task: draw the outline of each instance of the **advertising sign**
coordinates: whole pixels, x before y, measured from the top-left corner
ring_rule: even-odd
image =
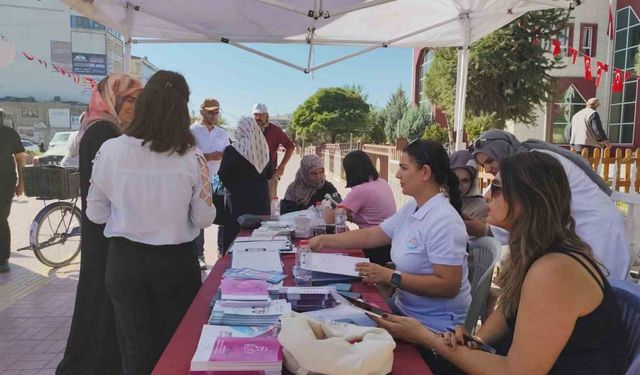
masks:
[[[73,53],[73,74],[91,75],[104,76],[107,74],[107,64],[106,55],[102,54],[77,53]]]
[[[65,71],[70,72],[72,69],[72,42],[54,41],[50,41],[51,57],[51,62],[57,65],[62,67]]]
[[[49,123],[50,127],[55,128],[70,128],[70,112],[69,108],[51,108],[48,110],[49,114]]]

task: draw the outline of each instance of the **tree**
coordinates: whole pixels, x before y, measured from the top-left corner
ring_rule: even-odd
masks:
[[[422,138],[426,140],[433,140],[445,144],[448,140],[448,132],[446,128],[441,126],[437,123],[433,123],[426,127],[423,134]]]
[[[370,109],[369,106],[358,93],[350,89],[335,87],[320,89],[299,106],[292,115],[291,124],[292,132],[297,140],[335,142],[348,140],[350,132],[359,137],[365,130]]]
[[[390,98],[384,111],[385,113],[385,125],[384,129],[387,140],[389,143],[393,144],[398,135],[397,133],[398,129],[398,123],[403,117],[408,108],[408,100],[401,86],[399,87]]]
[[[367,122],[367,126],[362,138],[363,143],[379,144],[384,144],[386,140],[385,131],[385,119],[386,115],[383,109],[381,110],[374,110],[370,111]]]
[[[421,137],[428,125],[432,123],[431,115],[425,106],[419,105],[417,106],[412,106],[408,108],[403,117],[399,122],[399,132],[401,137],[411,140]]]
[[[487,117],[491,118],[492,126],[503,127],[506,119],[527,124],[534,124],[536,120],[535,107],[552,99],[554,91],[554,79],[549,75],[550,70],[564,67],[560,58],[550,58],[547,53],[549,49],[540,41],[547,41],[554,37],[565,27],[569,12],[563,10],[549,10],[528,13],[506,26],[488,35],[471,46],[470,54],[466,104],[466,120],[477,116],[485,118],[481,122],[487,124]],[[456,76],[456,50],[451,48],[443,48],[435,50],[435,58],[430,69],[426,75],[425,93],[432,103],[443,109],[452,135]]]

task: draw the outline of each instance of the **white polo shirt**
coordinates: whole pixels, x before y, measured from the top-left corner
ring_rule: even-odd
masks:
[[[443,331],[458,324],[463,324],[471,299],[468,272],[466,244],[468,239],[464,222],[443,194],[439,193],[430,199],[418,209],[415,200],[411,199],[395,214],[380,224],[382,231],[392,239],[391,258],[396,265],[396,269],[404,273],[427,275],[433,274],[433,264],[456,266],[462,266],[462,275],[461,286],[457,296],[453,298],[434,298],[413,294],[398,288],[393,298],[397,307],[404,315],[414,317],[430,328],[439,331]]]
[[[215,152],[222,152],[230,143],[228,135],[223,129],[216,125],[211,131],[204,125],[202,125],[199,121],[190,126],[190,129],[196,141],[196,144],[200,151],[205,154]],[[216,175],[219,169],[221,161],[208,161],[208,165],[211,179]]]

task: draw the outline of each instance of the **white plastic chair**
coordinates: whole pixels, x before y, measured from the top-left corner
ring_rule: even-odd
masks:
[[[502,244],[496,239],[492,237],[482,237],[469,240],[469,278],[471,286],[471,291],[472,301],[466,317],[464,327],[473,334],[479,317],[486,318],[486,300],[490,290],[493,272],[495,266],[500,258],[501,248]]]

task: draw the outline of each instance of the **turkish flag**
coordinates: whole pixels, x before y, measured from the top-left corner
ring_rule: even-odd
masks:
[[[578,51],[572,47],[568,47],[568,55],[572,57],[572,62],[574,65],[578,56]]]
[[[614,40],[615,31],[614,30],[614,20],[612,12],[611,5],[609,5],[608,13],[608,17],[607,34],[610,38],[612,40]]]
[[[561,52],[561,45],[559,40],[557,39],[551,39],[552,45],[553,45],[553,49],[552,52],[553,56],[558,56]]]
[[[615,69],[614,74],[613,84],[612,87],[612,91],[616,93],[622,92],[623,88],[623,72],[619,69]]]
[[[626,71],[624,74],[624,81],[627,81],[632,80],[632,72],[630,71]]]
[[[591,57],[585,55],[584,57],[583,55],[584,63],[584,76],[586,80],[590,81],[594,78],[592,76],[591,61]]]
[[[26,59],[30,60],[28,61],[33,61],[35,58],[31,55],[30,55],[23,51],[22,53]]]
[[[599,61],[597,61],[597,70],[595,82],[595,86],[598,87],[600,83],[602,72],[608,72],[608,65],[603,63]]]

